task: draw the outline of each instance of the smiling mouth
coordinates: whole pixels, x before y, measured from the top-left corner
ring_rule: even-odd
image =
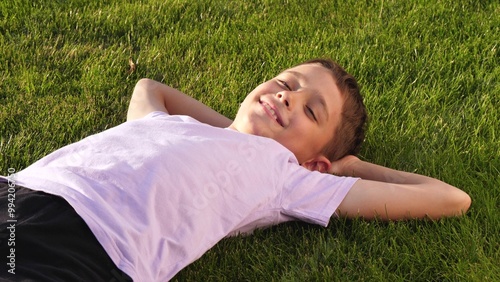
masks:
[[[267,103],[262,101],[259,101],[259,102],[263,107],[268,115],[272,117],[280,126],[284,127],[284,125],[281,119],[274,109]]]

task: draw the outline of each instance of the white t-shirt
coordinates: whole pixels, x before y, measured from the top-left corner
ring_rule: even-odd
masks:
[[[144,118],[127,122],[57,150],[16,174],[16,184],[64,197],[85,221],[116,265],[133,279],[139,281],[165,281],[170,279],[179,271],[202,255],[224,237],[231,235],[250,232],[255,229],[297,219],[325,226],[351,187],[357,179],[312,172],[300,166],[292,153],[275,140],[206,125],[186,116],[172,116],[155,111]]]

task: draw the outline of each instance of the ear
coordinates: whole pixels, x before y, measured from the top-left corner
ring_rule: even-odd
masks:
[[[322,173],[325,173],[329,171],[331,166],[331,163],[329,159],[322,155],[319,156],[302,163],[301,165],[311,171],[318,171]]]

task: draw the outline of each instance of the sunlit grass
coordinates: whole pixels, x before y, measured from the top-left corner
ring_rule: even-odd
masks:
[[[336,60],[360,81],[371,118],[367,140],[361,154],[362,158],[384,165],[437,177],[467,191],[473,199],[472,209],[464,218],[443,220],[437,222],[417,221],[391,223],[333,220],[327,229],[299,223],[292,223],[257,232],[253,236],[224,240],[199,260],[181,272],[175,279],[194,281],[220,280],[373,281],[401,280],[416,281],[494,281],[500,279],[500,213],[500,113],[500,69],[499,65],[500,7],[497,1],[145,1],[13,1],[0,2],[0,174],[7,174],[8,168],[22,169],[57,148],[123,122],[132,88],[140,77],[149,77],[178,88],[230,117],[236,113],[238,104],[252,88],[284,69],[310,58],[327,56]],[[136,64],[135,70],[130,70],[129,59]]]

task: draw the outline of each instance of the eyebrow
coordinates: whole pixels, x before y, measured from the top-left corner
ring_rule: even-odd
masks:
[[[324,98],[318,91],[314,90],[314,96],[318,99],[313,99],[319,103],[323,112],[323,115],[326,123],[329,119],[328,110],[328,106]],[[307,81],[307,80],[303,74],[299,72],[291,70],[287,70],[283,73],[289,73],[296,77],[298,80]]]

